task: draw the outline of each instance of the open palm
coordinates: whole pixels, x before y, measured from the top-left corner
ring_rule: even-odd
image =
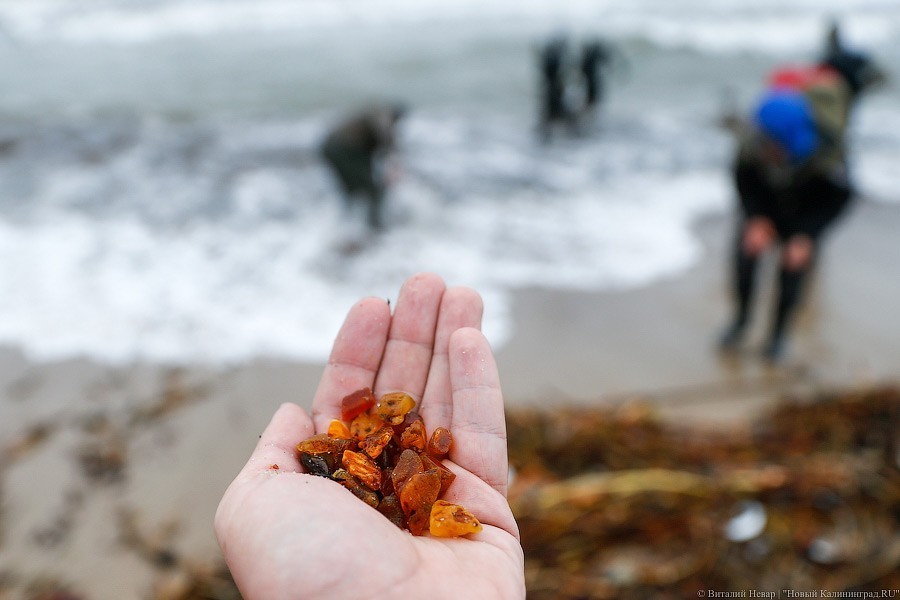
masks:
[[[413,597],[448,598],[524,598],[523,558],[517,527],[506,500],[507,462],[504,410],[497,369],[488,343],[479,330],[483,303],[477,293],[467,288],[447,288],[436,275],[424,274],[409,279],[401,289],[393,316],[383,299],[364,298],[351,309],[339,333],[313,401],[312,419],[297,405],[285,404],[276,412],[248,462],[226,492],[216,514],[215,531],[232,574],[246,600],[276,600],[298,598],[376,598],[408,593]],[[294,448],[300,440],[325,431],[331,419],[339,418],[342,397],[367,385],[379,395],[389,391],[406,391],[418,401],[418,409],[430,432],[441,425],[451,430],[455,442],[445,463],[457,476],[445,498],[468,509],[484,524],[483,532],[463,538],[415,537],[399,528],[334,481],[304,474]]]

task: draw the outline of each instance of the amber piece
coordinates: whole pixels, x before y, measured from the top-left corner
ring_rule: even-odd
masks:
[[[404,450],[392,471],[391,476],[394,488],[398,494],[402,491],[403,487],[408,479],[413,475],[424,471],[423,464],[419,454],[412,450]]]
[[[386,467],[382,472],[382,481],[380,491],[383,497],[385,497],[395,493],[395,491],[392,476],[393,471],[393,467]]]
[[[401,508],[407,516],[407,522],[410,532],[416,535],[421,535],[429,528],[431,508],[440,491],[440,477],[438,472],[434,469],[412,475],[407,481],[400,493]]]
[[[352,476],[344,468],[338,467],[340,468],[335,469],[332,474],[332,478],[336,480],[342,481]]]
[[[407,429],[409,425],[410,425],[421,418],[416,410],[412,410],[406,414],[403,421],[399,424],[394,425],[395,436],[399,439],[403,432]]]
[[[419,473],[416,473],[410,476],[403,486],[400,492],[400,502],[405,514],[410,515],[415,511],[430,507],[437,498],[440,490],[440,476],[437,470],[433,469]]]
[[[431,506],[429,505],[417,510],[410,514],[407,519],[407,526],[409,530],[413,535],[420,536],[430,528],[430,516]]]
[[[432,535],[438,537],[456,537],[482,531],[482,526],[475,516],[461,506],[437,499],[432,506],[430,514],[429,530]]]
[[[391,440],[393,436],[393,429],[389,426],[385,426],[369,435],[359,443],[359,447],[371,458],[377,458],[385,447]]]
[[[402,529],[406,529],[406,515],[403,513],[398,496],[393,495],[386,495],[379,503],[377,510],[398,527]]]
[[[333,464],[329,464],[325,457],[327,455],[315,455],[301,452],[299,455],[301,463],[307,473],[313,475],[325,477],[331,477],[331,473]]]
[[[375,462],[383,469],[396,465],[403,450],[399,445],[396,434],[384,448],[381,454]]]
[[[376,413],[386,421],[394,425],[398,425],[402,423],[406,414],[410,412],[416,405],[415,401],[410,395],[403,392],[395,392],[382,395],[376,406]]]
[[[296,448],[301,453],[316,455],[332,454],[341,455],[344,451],[355,447],[355,441],[352,439],[347,439],[331,437],[326,434],[317,434],[299,443]]]
[[[422,461],[424,470],[436,469],[441,477],[441,488],[439,498],[445,495],[450,485],[455,479],[455,474],[451,471],[438,460],[426,454],[422,454],[420,457]]]
[[[380,502],[377,493],[368,488],[355,477],[350,476],[342,481],[342,484],[357,497],[374,508],[377,508]]]
[[[344,397],[341,402],[341,416],[342,420],[349,422],[354,420],[357,416],[369,410],[376,403],[376,399],[371,389],[367,387],[356,391]]]
[[[384,421],[380,416],[367,413],[362,413],[353,420],[350,425],[350,430],[353,437],[361,441],[370,435],[381,429],[386,425]]]
[[[453,441],[451,432],[448,429],[441,427],[435,429],[430,438],[427,447],[427,452],[437,457],[442,458],[448,454]]]
[[[427,443],[424,422],[419,418],[407,427],[400,437],[400,446],[405,449],[414,449],[420,453],[424,451]]]
[[[342,462],[345,469],[352,475],[358,478],[367,486],[372,490],[376,490],[380,489],[382,475],[381,471],[369,457],[362,453],[348,450],[343,453]]]
[[[329,425],[327,431],[328,436],[337,438],[348,439],[353,437],[348,426],[343,421],[337,420],[332,420]]]

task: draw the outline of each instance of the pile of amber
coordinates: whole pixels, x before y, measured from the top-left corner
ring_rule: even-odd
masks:
[[[449,453],[453,440],[449,430],[438,426],[428,438],[424,421],[415,410],[415,400],[404,392],[387,393],[378,400],[368,387],[344,396],[341,405],[341,420],[332,420],[326,434],[317,434],[299,443],[297,447],[300,460],[307,473],[332,479],[345,487],[357,497],[402,529],[407,529],[415,535],[422,535],[426,530],[436,537],[455,537],[481,531],[482,526],[474,516],[461,506],[441,500],[455,476],[441,461]]]

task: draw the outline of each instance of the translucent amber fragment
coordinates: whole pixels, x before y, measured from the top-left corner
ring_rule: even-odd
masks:
[[[386,424],[380,416],[367,413],[362,413],[353,420],[350,425],[350,430],[353,437],[361,441],[370,435],[383,428]]]
[[[326,434],[317,434],[301,442],[297,446],[297,452],[315,455],[334,454],[341,455],[345,450],[354,448],[356,444],[355,440],[349,439],[331,437]]]
[[[424,452],[427,443],[424,422],[419,418],[409,425],[402,434],[400,438],[400,446],[405,449],[414,449],[419,452]]]
[[[434,430],[428,443],[427,452],[437,457],[441,458],[447,455],[452,445],[452,434],[447,428],[439,427]]]
[[[406,414],[403,421],[398,425],[394,425],[395,436],[399,439],[403,432],[415,421],[420,419],[418,412],[413,410]]]
[[[385,447],[391,440],[393,436],[393,429],[389,426],[385,426],[371,434],[359,443],[359,447],[371,458],[377,458]]]
[[[403,486],[400,492],[401,506],[405,514],[410,515],[414,512],[431,506],[437,498],[440,491],[440,476],[437,470],[433,469],[411,475]]]
[[[365,485],[371,489],[376,490],[380,489],[382,475],[381,471],[369,457],[362,453],[348,450],[343,453],[342,462],[345,469],[352,475],[357,478]]]
[[[383,498],[396,493],[395,492],[392,476],[393,468],[391,467],[386,467],[382,472],[382,482],[380,490]]]
[[[342,420],[349,422],[375,405],[376,399],[370,388],[367,387],[356,391],[344,397],[341,402],[341,414]]]
[[[376,413],[386,421],[394,425],[398,425],[402,423],[406,414],[410,412],[415,407],[416,403],[410,395],[403,392],[395,392],[382,395],[376,406]]]
[[[380,501],[377,493],[368,488],[360,482],[360,480],[353,476],[349,476],[341,482],[341,483],[357,497],[374,508],[378,507]]]
[[[399,494],[407,480],[413,475],[424,471],[423,464],[419,454],[412,450],[405,450],[400,456],[391,474],[394,488]]]
[[[348,439],[353,437],[348,426],[344,422],[337,420],[332,420],[329,425],[327,432],[328,437],[344,438]]]
[[[430,516],[429,530],[432,535],[438,537],[456,537],[482,531],[482,525],[471,513],[461,506],[437,499],[432,506]]]
[[[399,498],[395,495],[387,495],[379,503],[377,510],[398,527],[405,530],[407,522],[406,517],[401,508]]]
[[[424,470],[435,469],[438,471],[441,478],[441,487],[439,497],[441,497],[445,495],[450,485],[455,479],[455,474],[451,471],[438,460],[426,454],[422,454],[420,457],[422,461]]]
[[[407,518],[407,526],[410,532],[414,535],[419,536],[423,535],[425,531],[429,530],[430,524],[430,516],[431,506],[424,506],[424,507],[411,513]]]

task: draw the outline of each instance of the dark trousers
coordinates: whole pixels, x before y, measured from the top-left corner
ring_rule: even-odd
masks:
[[[805,268],[793,270],[780,265],[778,280],[778,298],[769,339],[779,339],[785,335],[800,302],[806,280],[815,263],[815,255]],[[740,329],[748,323],[756,286],[759,257],[747,254],[742,247],[743,222],[736,237],[734,267],[734,288],[737,304],[735,323]],[[818,248],[818,240],[813,240],[814,248]]]

